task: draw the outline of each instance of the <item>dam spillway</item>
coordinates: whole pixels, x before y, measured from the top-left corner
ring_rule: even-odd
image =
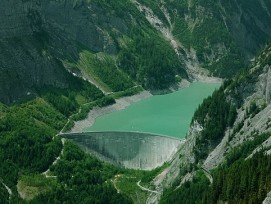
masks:
[[[163,164],[171,159],[173,155],[177,152],[179,147],[184,141],[179,139],[165,136],[148,133],[134,132],[121,132],[116,131],[112,132],[93,132],[79,133],[61,134],[60,137],[65,138],[71,140],[79,145],[85,152],[96,156],[100,159],[118,166],[133,169],[150,170],[163,165]]]

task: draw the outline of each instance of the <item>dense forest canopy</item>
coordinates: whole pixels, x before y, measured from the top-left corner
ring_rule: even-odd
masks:
[[[261,104],[257,100],[253,101],[242,111],[242,107],[248,95],[252,93],[259,78],[270,66],[270,44],[261,53],[260,50],[270,38],[271,6],[270,0],[252,1],[226,1],[196,0],[192,1],[124,0],[80,0],[58,1],[24,0],[1,0],[0,5],[0,169],[0,203],[131,203],[139,197],[146,200],[148,195],[135,186],[138,178],[147,186],[161,169],[150,172],[131,172],[108,165],[86,154],[71,142],[63,143],[56,134],[73,128],[74,121],[83,119],[93,107],[112,104],[120,97],[132,95],[145,89],[153,91],[171,88],[183,79],[191,81],[195,78],[218,77],[226,79],[224,85],[210,97],[204,100],[196,111],[191,124],[197,121],[204,129],[196,139],[192,152],[196,163],[180,167],[181,173],[196,173],[193,178],[178,187],[174,185],[164,192],[160,203],[215,203],[219,202],[238,203],[261,203],[270,189],[270,156],[265,154],[263,149],[247,159],[254,149],[271,136],[269,132],[260,133],[255,130],[250,138],[225,155],[225,161],[210,172],[213,178],[213,184],[208,179],[201,165],[215,147],[223,140],[226,130],[233,129],[228,142],[232,142],[237,134],[246,135],[241,129],[247,125],[244,120],[255,117],[270,104],[268,100]],[[119,184],[126,189],[119,193],[112,181],[115,175],[124,174],[128,172],[129,176],[122,178],[126,182]],[[245,110],[246,118],[236,124],[238,114]],[[183,178],[180,174],[175,183]],[[23,195],[30,196],[27,202]],[[245,69],[252,62],[252,68]],[[52,163],[59,157],[58,162]]]

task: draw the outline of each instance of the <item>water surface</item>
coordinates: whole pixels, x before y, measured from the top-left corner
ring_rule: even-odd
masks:
[[[197,82],[191,84],[189,87],[169,94],[153,96],[133,104],[126,109],[101,116],[97,118],[93,126],[85,129],[84,131],[133,131],[146,132],[171,136],[180,138],[184,138],[186,136],[193,114],[201,102],[202,103],[203,99],[212,94],[215,89],[219,88],[220,84],[210,83],[203,83]]]

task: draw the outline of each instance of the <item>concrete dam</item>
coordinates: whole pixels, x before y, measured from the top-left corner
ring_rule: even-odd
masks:
[[[163,164],[171,159],[173,155],[177,152],[179,147],[184,141],[180,139],[176,138],[148,133],[134,132],[119,132],[116,131],[112,132],[91,132],[79,133],[61,134],[60,137],[68,139],[73,141],[81,147],[85,152],[96,156],[100,159],[118,166],[133,169],[150,170],[163,165]]]

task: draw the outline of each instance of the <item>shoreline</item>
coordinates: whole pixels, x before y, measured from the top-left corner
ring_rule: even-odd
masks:
[[[197,82],[210,83],[222,83],[223,81],[222,79],[213,77],[201,77],[201,79],[198,79],[191,82],[185,79],[184,79],[179,83],[175,86],[171,87],[167,90],[153,91],[155,92],[147,91],[145,90],[137,94],[116,99],[116,103],[108,106],[102,107],[95,106],[88,114],[87,118],[83,119],[84,120],[76,121],[74,122],[74,126],[71,130],[66,132],[67,133],[82,133],[84,129],[92,126],[95,122],[98,117],[117,111],[119,111],[125,109],[134,103],[135,103],[148,98],[155,95],[166,94],[174,92],[182,89],[187,88],[191,85],[191,83]]]
[[[126,108],[132,104],[148,98],[152,96],[154,96],[148,91],[144,91],[132,96],[123,97],[115,100],[116,102],[117,103],[108,106],[102,107],[95,106],[88,114],[87,118],[84,119],[79,121],[75,121],[74,127],[69,131],[65,133],[82,133],[84,129],[92,126],[95,122],[97,117],[107,114],[117,111],[122,110]]]

